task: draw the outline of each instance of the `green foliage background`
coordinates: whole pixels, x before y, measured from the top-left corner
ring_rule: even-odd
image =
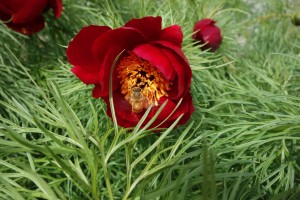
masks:
[[[0,25],[0,199],[92,199],[190,199],[300,199],[300,165],[300,63],[300,28],[293,25],[292,18],[295,14],[299,14],[300,4],[289,0],[251,1],[235,0],[230,1],[220,0],[209,1],[201,0],[144,0],[115,1],[101,0],[63,0],[64,8],[61,18],[54,20],[51,11],[46,14],[47,27],[37,34],[29,37],[21,35],[8,29],[4,24]],[[65,53],[68,43],[82,27],[92,24],[109,26],[113,28],[121,26],[132,17],[142,17],[147,15],[162,16],[164,28],[175,23],[181,25],[184,35],[183,50],[189,60],[193,72],[192,89],[193,101],[196,109],[189,123],[174,129],[174,125],[158,134],[142,129],[138,126],[132,130],[123,129],[114,125],[105,113],[105,104],[100,100],[91,98],[91,86],[84,85],[70,72],[71,66],[68,62]],[[214,53],[200,51],[193,43],[191,36],[194,23],[206,17],[216,20],[223,33],[223,42],[220,49]]]

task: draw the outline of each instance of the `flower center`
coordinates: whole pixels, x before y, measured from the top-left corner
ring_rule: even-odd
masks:
[[[168,96],[167,90],[168,92],[172,83],[166,80],[161,74],[158,69],[154,66],[148,61],[141,58],[129,51],[129,55],[122,58],[117,68],[119,75],[121,86],[121,92],[125,97],[125,98],[132,106],[132,111],[136,113],[142,112],[143,108],[147,108],[152,104],[156,106],[158,105],[158,100],[164,96]]]

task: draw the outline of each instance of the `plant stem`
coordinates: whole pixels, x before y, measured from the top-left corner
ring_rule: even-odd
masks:
[[[104,146],[104,144],[101,144],[101,164],[103,168],[104,175],[105,181],[109,195],[110,199],[111,200],[115,199],[113,197],[113,195],[111,185],[109,178],[109,173],[107,167],[107,163],[105,161]]]
[[[98,169],[97,171],[98,167],[97,169],[98,166],[93,169],[91,169],[91,182],[92,192],[94,199],[97,199],[98,200],[100,195],[99,195],[97,191],[98,191],[97,188],[98,184],[97,183],[97,175]]]
[[[133,147],[130,142],[126,145],[125,146],[126,165],[127,178],[126,185],[126,193],[130,190],[131,182],[132,168],[131,168],[132,152]]]

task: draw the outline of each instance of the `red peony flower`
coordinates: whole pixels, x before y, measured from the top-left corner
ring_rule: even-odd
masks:
[[[204,50],[209,49],[212,51],[213,51],[217,50],[220,45],[222,41],[222,38],[220,28],[215,25],[215,21],[211,19],[205,18],[196,23],[193,31],[195,32],[192,37],[201,44],[205,46],[202,46],[201,49]]]
[[[27,35],[32,34],[39,31],[44,28],[44,19],[42,13],[49,8],[52,8],[55,16],[57,19],[60,15],[62,10],[62,0],[0,0],[0,20],[4,22],[8,27],[16,31]]]
[[[69,44],[68,48],[66,53],[70,63],[74,66],[71,71],[85,84],[94,84],[93,97],[104,99],[107,105],[107,114],[111,117],[111,111],[109,103],[109,82],[111,68],[116,57],[124,50],[115,66],[113,73],[113,95],[116,117],[119,125],[125,127],[133,127],[138,123],[147,108],[151,105],[154,105],[145,121],[145,124],[151,119],[162,104],[166,101],[168,102],[151,127],[156,126],[165,121],[160,127],[169,127],[182,113],[184,115],[179,122],[180,125],[186,123],[194,109],[190,92],[190,87],[192,72],[187,60],[181,49],[182,37],[181,27],[175,24],[162,30],[161,17],[145,17],[140,19],[133,19],[120,28],[112,29],[106,26],[96,26],[92,25],[82,29]],[[172,115],[172,113],[180,99],[183,99],[180,105]]]

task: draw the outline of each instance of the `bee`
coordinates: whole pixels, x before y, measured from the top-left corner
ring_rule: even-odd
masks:
[[[130,105],[131,103],[132,108],[132,112],[135,113],[141,113],[145,107],[146,109],[147,107],[147,98],[144,97],[142,93],[142,89],[139,87],[133,87],[131,90],[131,94],[129,100]]]

